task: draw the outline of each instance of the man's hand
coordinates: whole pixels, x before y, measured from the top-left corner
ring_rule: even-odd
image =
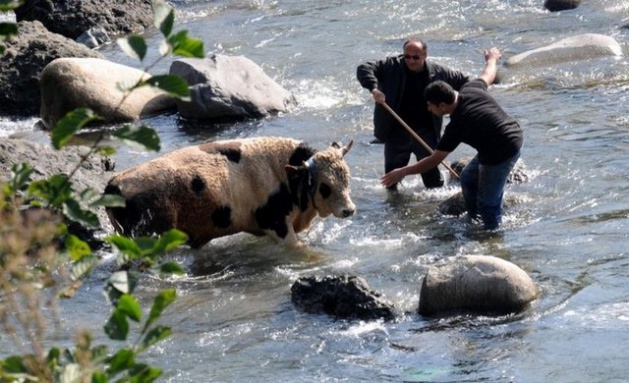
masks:
[[[393,170],[381,177],[381,184],[387,187],[393,186],[394,185],[400,182],[406,175],[404,169],[405,168],[399,168]]]
[[[385,94],[376,88],[375,87],[372,91],[372,95],[375,102],[381,104],[385,102]]]
[[[497,61],[502,57],[502,54],[499,49],[498,49],[494,47],[492,48],[484,51],[484,56],[486,61],[493,59]]]

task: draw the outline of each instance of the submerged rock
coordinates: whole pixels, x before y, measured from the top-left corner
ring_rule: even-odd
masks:
[[[339,318],[368,320],[381,318],[389,320],[394,318],[394,309],[392,304],[382,298],[380,294],[371,290],[366,281],[361,277],[342,275],[344,276],[327,276],[321,279],[314,277],[304,277],[297,280],[291,288],[292,302],[300,309],[309,313],[324,313]]]

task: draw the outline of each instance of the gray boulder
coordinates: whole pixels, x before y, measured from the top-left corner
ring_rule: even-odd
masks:
[[[589,33],[569,37],[558,41],[549,45],[523,52],[508,58],[504,65],[509,68],[516,67],[535,67],[552,65],[565,62],[571,62],[607,56],[623,56],[622,46],[612,37],[600,34]]]
[[[358,319],[367,320],[383,318],[389,320],[394,318],[394,312],[393,305],[385,300],[377,293],[371,290],[366,281],[360,277],[343,275],[345,276],[327,276],[323,278],[305,277],[298,279],[291,288],[292,302],[300,309],[309,313],[321,313],[344,319]]]
[[[177,100],[177,104],[180,115],[186,118],[197,119],[232,119],[257,118],[280,112],[287,112],[292,104],[296,103],[294,96],[269,77],[260,67],[250,60],[242,56],[215,55],[209,58],[201,59],[191,58],[175,60],[171,65],[170,74],[182,76],[190,85],[191,101],[187,102]]]
[[[568,10],[576,8],[581,4],[581,0],[545,0],[544,4],[544,8],[552,12],[555,12],[564,10]]]
[[[105,122],[129,122],[137,120],[142,117],[162,112],[175,107],[174,99],[166,93],[153,87],[144,86],[134,90],[130,93],[125,93],[118,88],[118,84],[132,85],[151,76],[141,70],[101,59],[87,58],[62,58],[52,62],[43,69],[41,76],[41,96],[42,104],[40,117],[46,128],[53,129],[57,121],[70,111],[80,107],[87,107],[103,118]]]
[[[428,271],[422,283],[418,310],[420,314],[428,316],[453,312],[467,311],[488,314],[505,314],[523,311],[538,295],[537,286],[526,272],[514,264],[503,259],[491,256],[475,255],[456,257],[453,261],[431,267]]]
[[[153,9],[151,0],[65,0],[61,1],[51,0],[27,0],[15,12],[17,21],[39,21],[49,30],[74,40],[86,32],[94,28],[103,30],[110,36],[116,36],[142,32],[153,23]]]
[[[58,34],[49,32],[39,21],[32,22],[18,22],[18,29],[19,33],[5,42],[6,50],[5,54],[0,56],[0,115],[35,116],[40,113],[41,101],[39,79],[40,74],[44,67],[57,58],[66,57],[82,57],[103,58],[100,53],[90,50],[85,46]]]

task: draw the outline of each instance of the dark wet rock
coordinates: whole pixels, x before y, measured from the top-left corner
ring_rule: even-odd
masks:
[[[193,58],[179,59],[173,62],[170,69],[170,74],[181,76],[189,83],[191,102],[178,100],[177,104],[180,116],[187,118],[203,120],[208,119],[231,119],[258,118],[281,112],[287,112],[292,105],[297,104],[294,96],[274,81],[254,62],[242,56],[215,55],[204,59]]]
[[[41,103],[39,76],[44,67],[54,60],[61,57],[86,57],[103,58],[100,53],[90,50],[85,46],[58,34],[49,32],[39,21],[18,23],[18,34],[5,41],[6,51],[4,55],[0,55],[0,115],[31,116],[39,115]]]
[[[431,267],[424,278],[421,290],[418,310],[420,314],[428,316],[439,314],[443,315],[452,312],[467,311],[488,314],[505,314],[519,312],[527,308],[538,296],[538,288],[527,273],[515,264],[497,257],[480,255],[468,255],[458,257],[451,261]]]
[[[382,318],[388,320],[395,318],[393,305],[382,298],[380,294],[371,290],[366,281],[362,277],[342,275],[344,276],[327,276],[321,279],[314,277],[304,277],[297,280],[293,285],[291,289],[293,303],[300,309],[309,313],[324,313],[339,318],[370,320]]]
[[[555,12],[565,10],[575,9],[581,4],[581,0],[545,0],[544,4],[544,8],[552,12]]]
[[[151,0],[65,0],[61,1],[51,0],[26,0],[24,4],[15,11],[17,21],[39,21],[50,31],[64,36],[74,40],[86,32],[95,28],[103,30],[110,37],[140,33],[153,24],[153,8]]]
[[[467,210],[463,196],[464,195],[460,192],[440,203],[438,207],[438,211],[442,214],[447,215],[458,216],[466,212]]]

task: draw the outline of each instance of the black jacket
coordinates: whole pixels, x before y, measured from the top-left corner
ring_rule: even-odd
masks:
[[[376,87],[385,94],[387,104],[397,113],[399,109],[404,88],[406,75],[406,67],[403,55],[387,57],[383,60],[365,62],[357,67],[357,78],[362,86],[371,92]],[[469,81],[468,77],[461,72],[449,69],[426,59],[425,65],[429,78],[429,83],[438,80],[444,81],[452,86],[455,90],[459,90],[463,84]],[[392,129],[400,129],[399,122],[384,108],[376,104],[373,117],[375,137],[385,142]],[[437,137],[441,137],[442,117],[433,116],[433,126]]]

